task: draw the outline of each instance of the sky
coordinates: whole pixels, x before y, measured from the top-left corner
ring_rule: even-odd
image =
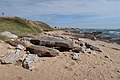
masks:
[[[70,27],[87,28],[120,28],[120,0],[0,0],[0,14],[1,16],[3,11],[5,14],[5,16],[16,16],[32,20],[42,21],[48,23],[50,26],[55,27]]]

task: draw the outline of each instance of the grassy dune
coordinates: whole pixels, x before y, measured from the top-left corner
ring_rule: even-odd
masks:
[[[37,21],[27,20],[22,18],[16,17],[0,17],[0,31],[8,31],[13,33],[19,36],[25,35],[28,34],[35,34],[33,35],[40,33],[41,31],[52,30],[54,29],[52,28],[48,25],[46,23]]]

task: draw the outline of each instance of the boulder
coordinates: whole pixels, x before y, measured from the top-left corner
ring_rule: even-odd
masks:
[[[7,36],[9,38],[14,38],[12,39],[17,38],[18,38],[18,36],[14,34],[13,34],[10,32],[8,31],[4,31],[6,32],[1,32],[0,34],[4,36]]]
[[[25,58],[22,63],[23,68],[27,69],[31,69],[36,68],[34,67],[38,64],[36,64],[38,60],[38,58],[39,58],[37,54],[28,54]]]
[[[36,54],[40,57],[54,57],[59,55],[59,51],[55,49],[44,47],[46,46],[29,46],[31,47],[27,47],[26,50],[30,52],[32,54]]]
[[[44,37],[40,39],[31,39],[30,41],[32,44],[44,46],[51,47],[55,47],[68,48],[70,49],[74,47],[73,42],[70,40],[63,39],[58,37]]]
[[[21,50],[15,50],[17,51],[12,51],[8,53],[3,57],[0,59],[1,63],[4,64],[10,64],[14,63],[19,60],[20,60],[19,51]]]

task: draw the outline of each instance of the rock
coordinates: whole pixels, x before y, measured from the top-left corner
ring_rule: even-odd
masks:
[[[79,55],[77,53],[73,53],[69,56],[74,60],[78,60],[79,59]]]
[[[26,42],[18,41],[13,40],[10,40],[6,41],[7,43],[15,47],[17,47],[19,44],[25,47],[28,47],[30,45]]]
[[[24,37],[20,38],[20,41],[29,41],[33,38],[27,37]]]
[[[87,43],[85,43],[85,46],[88,48],[90,48],[91,45]]]
[[[27,50],[28,51],[32,54],[36,54],[40,57],[54,57],[59,55],[59,51],[55,49],[44,47],[46,46],[31,46],[26,48]]]
[[[26,49],[23,45],[19,44],[20,45],[17,45],[16,49],[25,50]]]
[[[111,48],[118,51],[120,51],[120,49],[118,48]]]
[[[86,48],[86,52],[90,54],[92,53],[91,49],[89,47],[87,50]]]
[[[100,52],[101,52],[103,51],[98,48],[99,47],[92,46],[90,46],[90,49],[93,50]]]
[[[37,54],[28,54],[23,61],[22,65],[23,67],[23,68],[27,69],[31,69],[35,68],[37,62],[39,57],[38,58]]]
[[[72,51],[77,53],[81,52],[85,53],[85,49],[86,50],[84,47],[78,47],[80,48],[76,48],[72,49]]]
[[[97,38],[96,37],[92,37],[91,40],[96,41]]]
[[[104,57],[109,59],[109,56],[105,55],[107,56],[104,56]]]
[[[14,63],[19,60],[20,60],[19,51],[21,50],[15,50],[17,51],[12,51],[7,54],[0,60],[2,64],[10,64]]]
[[[92,50],[99,51],[97,52],[102,52],[102,50],[101,50],[97,47],[91,45],[87,43],[85,43],[85,45],[86,47],[91,49]]]
[[[4,36],[7,36],[9,38],[18,38],[18,36],[14,34],[10,33],[12,32],[6,31],[5,32],[1,32],[0,34]]]
[[[66,40],[61,38],[55,37],[44,37],[40,39],[34,39],[30,40],[31,43],[37,45],[45,46],[50,47],[58,47],[65,48],[69,48],[69,49],[74,47],[73,42],[70,40]]]

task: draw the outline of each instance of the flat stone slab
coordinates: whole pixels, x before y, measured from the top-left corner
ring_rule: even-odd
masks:
[[[26,50],[30,52],[32,54],[36,54],[40,57],[54,57],[59,55],[59,51],[55,49],[50,48],[43,46],[29,46],[31,47],[27,47]]]
[[[65,48],[69,49],[74,47],[73,42],[70,40],[63,39],[58,37],[44,37],[41,39],[31,39],[30,42],[35,45],[45,46],[50,47],[58,47]]]

